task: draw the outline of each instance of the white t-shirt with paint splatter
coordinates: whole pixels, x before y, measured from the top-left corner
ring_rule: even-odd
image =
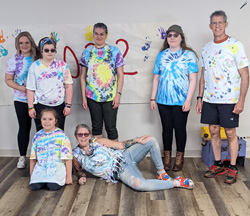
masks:
[[[205,69],[204,75],[205,85],[203,99],[203,101],[211,103],[230,104],[234,104],[238,102],[240,91],[241,77],[238,70],[248,66],[249,64],[244,48],[242,43],[237,40],[233,38],[229,37],[226,41],[217,44],[212,41],[208,43],[203,47],[202,52],[202,65]]]

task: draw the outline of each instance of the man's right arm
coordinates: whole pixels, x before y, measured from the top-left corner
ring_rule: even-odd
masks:
[[[198,96],[201,97],[203,97],[205,84],[204,75],[205,69],[206,68],[202,67],[201,74],[199,82],[199,92]],[[196,110],[197,114],[201,114],[202,110],[202,98],[198,98],[197,101]]]

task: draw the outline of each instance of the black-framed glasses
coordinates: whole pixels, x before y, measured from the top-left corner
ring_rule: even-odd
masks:
[[[89,133],[77,133],[79,134],[75,134],[79,137],[84,137],[82,136],[87,137],[91,134]]]
[[[167,34],[167,37],[170,38],[173,36],[175,38],[176,38],[180,35],[176,33],[172,34]]]
[[[52,52],[50,53],[55,53],[56,51],[56,49],[50,49],[52,50],[48,49],[44,49],[44,52],[47,53]]]

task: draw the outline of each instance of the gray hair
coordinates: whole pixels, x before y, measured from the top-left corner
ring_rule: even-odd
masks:
[[[84,128],[87,129],[90,134],[91,134],[91,131],[88,125],[84,124],[81,124],[77,125],[74,133],[75,137],[77,135],[78,131],[80,128]]]
[[[225,12],[221,10],[217,10],[219,11],[214,11],[210,16],[210,25],[212,22],[212,18],[215,16],[222,16],[224,20],[224,22],[227,22],[227,16]]]

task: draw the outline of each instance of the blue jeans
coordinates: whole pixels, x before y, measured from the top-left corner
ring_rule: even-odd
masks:
[[[121,163],[123,170],[120,174],[120,180],[132,188],[136,190],[143,191],[152,191],[168,189],[174,187],[173,181],[166,181],[155,179],[145,179],[142,175],[140,171],[137,166],[138,163],[144,159],[148,152],[150,152],[151,157],[155,166],[158,171],[164,168],[162,161],[160,150],[159,146],[155,138],[151,138],[146,144],[135,144],[130,147],[123,152],[123,155],[125,159],[125,163]]]

